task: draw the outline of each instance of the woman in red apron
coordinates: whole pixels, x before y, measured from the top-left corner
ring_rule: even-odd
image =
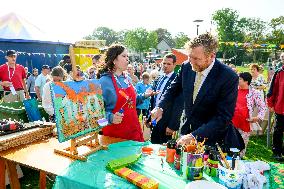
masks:
[[[142,131],[141,126],[138,119],[136,111],[136,93],[134,88],[130,81],[129,77],[123,73],[126,69],[129,61],[127,51],[124,46],[118,45],[113,45],[108,48],[106,53],[105,62],[104,68],[100,72],[105,74],[101,74],[100,82],[102,87],[104,100],[106,111],[107,118],[110,124],[102,129],[103,135],[137,141],[143,142],[144,140]]]

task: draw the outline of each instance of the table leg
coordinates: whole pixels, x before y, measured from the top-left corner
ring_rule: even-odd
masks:
[[[40,171],[40,175],[39,186],[40,189],[46,189],[46,172],[42,171]]]
[[[5,181],[5,161],[2,159],[0,159],[0,187],[1,189],[5,189],[6,188]]]
[[[10,183],[11,189],[20,189],[20,183],[19,181],[17,172],[16,167],[16,163],[10,161],[6,161],[7,165],[8,172]]]

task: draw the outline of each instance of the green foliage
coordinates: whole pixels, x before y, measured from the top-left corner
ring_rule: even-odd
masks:
[[[225,42],[242,42],[244,39],[244,33],[242,32],[242,28],[245,24],[245,20],[243,19],[239,19],[239,15],[238,12],[229,8],[223,8],[225,9],[218,10],[213,14],[212,19],[217,25],[218,36],[220,41]],[[238,57],[243,57],[244,51],[237,51],[238,49],[234,46],[230,46],[223,44],[219,45],[219,50],[222,52],[223,58],[230,58],[236,55],[237,55],[237,62],[241,61]]]
[[[255,43],[263,43],[264,41],[264,35],[266,31],[267,25],[267,23],[263,21],[259,18],[242,18],[243,29],[246,34],[245,37],[245,41]]]
[[[284,16],[280,16],[280,17],[272,19],[270,23],[268,24],[271,26],[272,30],[271,34],[267,36],[269,42],[270,41],[271,43],[278,44],[284,44]]]
[[[84,38],[84,39],[91,40],[106,40],[106,44],[107,46],[117,42],[120,40],[118,33],[111,29],[107,27],[99,27],[95,29],[92,34],[85,37]]]
[[[256,44],[260,44],[267,43],[267,38],[265,34],[268,30],[267,27],[267,23],[258,18],[240,18],[238,12],[229,8],[223,8],[225,9],[218,10],[212,15],[212,19],[217,25],[218,36],[220,41],[225,42],[235,42]],[[244,62],[266,62],[270,54],[269,52],[265,52],[260,49],[256,49],[255,47],[247,48],[241,47],[234,45],[221,44],[219,48],[220,52],[218,55],[222,54],[222,58],[230,58],[236,55],[237,56],[236,63],[237,65],[241,65]],[[273,22],[275,27],[275,36],[282,32],[283,35],[283,18],[280,17]],[[270,36],[271,41],[277,37]],[[282,30],[279,29],[281,24],[282,22]],[[280,44],[278,39],[278,43],[274,44]]]
[[[175,48],[183,48],[186,42],[190,41],[190,39],[187,35],[182,32],[179,32],[175,37],[174,39],[175,43]]]
[[[130,48],[135,50],[136,51],[141,53],[149,50],[149,48],[156,48],[158,41],[158,37],[156,32],[154,31],[148,32],[146,29],[142,28],[138,28],[136,29],[127,31],[126,33],[125,40],[125,44]]]
[[[214,13],[212,18],[215,23],[217,24],[217,28],[219,39],[219,40],[224,42],[237,41],[243,41],[244,37],[243,33],[241,31],[241,27],[243,23],[243,20],[239,20],[239,15],[236,11],[229,8],[223,8],[225,9],[218,10]]]
[[[117,38],[117,42],[122,43],[120,44],[124,44],[125,38],[127,31],[128,30],[123,30],[116,32]]]

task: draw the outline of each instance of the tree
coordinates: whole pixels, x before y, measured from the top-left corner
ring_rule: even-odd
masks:
[[[268,38],[271,43],[278,44],[284,44],[284,16],[281,16],[277,18],[273,18],[270,22],[269,25],[270,25],[272,29],[272,33]]]
[[[241,21],[243,25],[243,30],[245,33],[245,41],[255,43],[263,43],[265,40],[264,34],[266,33],[267,23],[263,21],[259,18],[242,18]]]
[[[212,18],[213,20],[217,25],[217,29],[219,37],[220,40],[224,42],[241,41],[243,41],[244,37],[241,28],[243,20],[239,20],[239,15],[237,12],[237,11],[227,8],[219,10],[218,10],[214,13]]]
[[[156,32],[155,31],[149,32],[146,29],[142,28],[138,28],[136,29],[127,31],[126,33],[125,40],[125,44],[130,48],[140,53],[140,59],[141,57],[141,53],[149,50],[149,48],[156,48],[158,41],[158,37]]]
[[[117,32],[116,31],[117,38],[117,42],[122,43],[120,44],[124,44],[125,40],[125,35],[126,37],[127,30],[122,30]]]
[[[267,25],[267,23],[263,21],[259,18],[242,18],[241,20],[242,24],[241,24],[243,32],[245,33],[245,37],[244,41],[253,44],[262,44],[266,42],[265,36]],[[270,54],[261,50],[255,49],[254,47],[250,47],[253,49],[247,49],[247,54],[251,54],[253,62],[263,62],[263,60],[267,59],[269,55]]]
[[[213,14],[212,19],[217,25],[217,29],[218,33],[219,41],[224,42],[243,42],[244,40],[245,35],[243,31],[242,32],[242,28],[245,24],[243,19],[239,19],[239,15],[238,12],[229,8],[223,8],[225,9],[218,10]],[[219,49],[223,54],[223,58],[230,58],[236,55],[238,60],[236,61],[243,61],[239,59],[239,57],[243,57],[243,51],[238,51],[238,49],[235,45],[233,46],[229,45],[231,46],[226,45],[226,43],[222,43],[219,48]]]
[[[154,31],[157,33],[158,37],[158,43],[162,41],[163,40],[164,40],[168,43],[170,47],[174,47],[175,45],[175,43],[170,32],[167,31],[167,29],[159,28]]]
[[[186,42],[188,42],[190,39],[187,35],[182,32],[180,32],[175,36],[174,40],[175,44],[175,48],[183,48]]]
[[[119,38],[117,37],[117,33],[113,30],[107,27],[99,27],[95,29],[91,35],[84,37],[85,39],[90,40],[106,40],[106,45],[108,46],[112,44],[113,43],[118,42]]]

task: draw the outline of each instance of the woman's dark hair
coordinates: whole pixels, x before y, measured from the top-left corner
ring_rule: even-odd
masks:
[[[239,74],[239,77],[243,79],[243,80],[248,82],[248,85],[250,85],[252,78],[251,74],[248,72],[243,72]]]
[[[101,67],[103,68],[98,70],[98,74],[97,77],[100,78],[100,76],[102,73],[109,72],[113,72],[115,68],[115,66],[113,62],[126,48],[122,45],[118,44],[114,44],[110,46],[105,53],[105,63],[103,67]]]

